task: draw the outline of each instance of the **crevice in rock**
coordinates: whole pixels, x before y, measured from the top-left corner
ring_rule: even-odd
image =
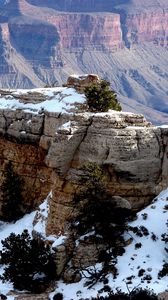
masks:
[[[70,166],[72,166],[74,159],[81,145],[84,141],[87,136],[88,132],[89,129],[93,122],[93,116],[90,117],[90,122],[87,126],[86,130],[84,134],[77,147],[76,146],[76,150],[74,151],[73,160],[72,158],[71,162]]]
[[[3,112],[3,116],[5,120],[5,129],[4,127],[5,133],[6,133],[8,129],[8,127],[7,123],[8,125],[7,118]]]
[[[140,139],[138,132],[136,130],[136,135],[137,147],[139,154],[140,152],[140,141],[141,137]]]
[[[164,147],[163,142],[163,138],[161,128],[160,131],[161,141],[160,141],[158,136],[156,132],[154,130],[153,132],[155,136],[158,143],[159,149],[159,158],[163,159],[162,158],[161,155],[163,147]]]
[[[165,134],[164,136],[162,130],[160,127],[161,143],[159,140],[157,136],[157,138],[160,151],[159,149],[159,151],[161,162],[161,166],[160,171],[158,177],[158,182],[160,182],[163,180],[162,176],[163,178],[163,169],[165,156],[167,156],[166,150],[167,142],[165,145],[164,140]],[[161,153],[162,151],[162,156],[161,157]],[[162,150],[161,149],[162,147]]]
[[[126,12],[123,9],[115,8],[114,7],[113,12],[119,14],[120,16],[120,24],[122,33],[122,37],[124,44],[126,48],[130,49],[131,44],[129,40],[128,39],[127,33],[128,35],[128,29],[126,23],[127,16]]]
[[[44,133],[45,119],[45,114],[42,114],[43,121],[42,119],[42,121],[40,133],[39,132],[40,137],[41,139],[41,137]]]

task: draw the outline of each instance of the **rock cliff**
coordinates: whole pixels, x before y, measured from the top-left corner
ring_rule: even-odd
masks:
[[[131,45],[139,43],[148,42],[153,42],[157,45],[160,45],[166,47],[168,46],[168,40],[167,42],[168,32],[167,25],[168,15],[168,11],[162,11],[146,12],[142,13],[130,14],[127,16],[125,25],[127,29],[127,35],[126,37],[130,44]]]
[[[77,94],[73,88],[65,88],[41,89],[24,91],[1,90],[0,107],[0,149],[1,183],[3,179],[3,172],[6,162],[12,161],[15,171],[23,177],[25,181],[24,190],[25,200],[33,208],[43,200],[51,189],[53,193],[47,227],[48,234],[56,234],[66,231],[68,218],[74,213],[73,196],[78,187],[74,182],[79,176],[78,168],[86,162],[94,162],[105,167],[108,178],[108,188],[110,195],[123,197],[129,201],[133,209],[138,209],[146,205],[163,189],[168,185],[168,162],[167,155],[168,127],[155,127],[150,124],[139,114],[117,112],[99,113],[95,114],[83,111],[85,104],[85,99],[82,94]]]

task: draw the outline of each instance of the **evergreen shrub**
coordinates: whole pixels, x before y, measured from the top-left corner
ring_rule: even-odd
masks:
[[[3,198],[1,210],[2,214],[2,218],[3,220],[8,222],[15,221],[19,218],[23,216],[24,200],[22,194],[22,188],[24,183],[23,181],[18,174],[14,171],[13,166],[11,162],[8,162],[5,168],[5,178],[1,188],[2,192],[2,196]]]
[[[2,242],[2,251],[0,251],[1,259],[1,263],[5,265],[4,273],[1,277],[2,281],[11,281],[16,289],[21,290],[27,290],[36,293],[43,292],[48,285],[51,280],[55,277],[55,266],[51,252],[49,246],[45,244],[42,240],[31,239],[31,238],[27,230],[24,230],[22,234],[17,235],[13,233]]]
[[[106,112],[110,109],[116,110],[117,111],[121,111],[122,109],[120,103],[118,102],[116,93],[112,90],[110,88],[110,83],[105,80],[101,80],[100,83],[94,83],[90,86],[85,88],[85,95],[87,99],[87,103],[89,108],[91,111],[100,112]]]

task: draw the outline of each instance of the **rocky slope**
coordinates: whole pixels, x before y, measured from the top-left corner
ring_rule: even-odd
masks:
[[[168,75],[166,66],[168,62],[167,47],[167,34],[168,7],[166,0],[150,0],[147,4],[144,0],[120,1],[81,1],[56,1],[27,0],[7,1],[2,0],[0,4],[0,53],[1,59],[0,80],[0,86],[6,88],[43,86],[47,84],[53,84],[56,80],[60,83],[66,80],[69,73],[97,73],[112,82],[112,86],[119,93],[119,98],[124,105],[124,109],[145,113],[146,117],[156,123],[167,123],[167,104],[168,98],[167,93],[168,85],[167,81]]]

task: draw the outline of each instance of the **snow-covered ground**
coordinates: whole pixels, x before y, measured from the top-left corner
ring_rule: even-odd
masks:
[[[75,89],[71,88],[61,87],[57,87],[53,88],[41,88],[26,90],[19,89],[17,90],[9,90],[10,95],[2,96],[0,94],[0,109],[9,109],[13,110],[20,109],[26,112],[30,112],[36,114],[45,110],[51,112],[66,113],[70,113],[73,108],[74,110],[77,104],[83,104],[86,100],[84,95],[77,93]],[[40,102],[36,101],[36,103],[26,103],[23,98],[26,97],[30,98],[33,102],[34,96],[38,100],[38,94],[39,96],[39,100],[41,96],[42,97]]]
[[[123,256],[118,257],[118,262],[117,266],[119,274],[115,280],[110,274],[109,277],[109,285],[114,290],[117,288],[121,289],[126,292],[130,291],[134,288],[137,287],[152,289],[157,293],[164,291],[168,289],[168,276],[158,279],[158,272],[162,269],[163,261],[168,261],[168,253],[166,256],[165,245],[160,236],[168,231],[167,223],[168,219],[168,213],[167,209],[168,201],[168,189],[160,194],[153,202],[153,203],[139,213],[136,221],[130,223],[131,226],[145,226],[149,232],[149,236],[139,237],[131,232],[127,236],[127,238],[133,237],[132,243],[125,248],[126,252]],[[59,282],[57,292],[63,293],[65,300],[85,298],[88,298],[96,296],[98,292],[103,286],[102,284],[98,284],[90,289],[84,286],[86,279],[82,279],[81,282],[73,284],[66,284],[62,282]],[[141,269],[145,270],[143,276],[139,277],[138,274]],[[138,249],[135,248],[135,244],[141,243],[142,247]],[[153,232],[156,236],[156,241],[152,240]],[[151,280],[147,280],[150,274]],[[53,295],[51,294],[51,300]]]
[[[149,230],[149,235],[140,237],[131,232],[127,234],[126,238],[132,237],[133,239],[132,243],[125,248],[126,252],[123,256],[118,257],[118,262],[117,266],[119,274],[115,280],[110,274],[108,277],[110,285],[112,289],[120,288],[124,291],[132,290],[133,288],[138,287],[153,289],[157,293],[164,291],[168,289],[168,276],[158,279],[158,273],[162,268],[163,262],[168,260],[168,253],[166,256],[165,244],[162,240],[162,234],[167,232],[168,226],[167,227],[168,189],[165,189],[153,202],[153,203],[139,213],[138,214],[138,219],[130,223],[131,226],[144,226]],[[78,283],[70,284],[66,284],[61,281],[57,283],[57,287],[55,291],[49,295],[51,300],[56,292],[62,292],[65,300],[85,298],[89,298],[97,295],[99,290],[103,287],[102,284],[98,284],[90,289],[84,286],[86,281],[84,278]],[[34,217],[36,212],[33,213],[26,215],[14,224],[6,224],[4,223],[0,224],[0,239],[3,240],[13,232],[17,234],[21,233],[25,228],[31,233],[33,226]],[[39,219],[34,228],[45,237],[45,220],[47,216],[48,208],[47,202],[52,195],[51,193],[41,206],[40,205]],[[0,293],[7,294],[12,288],[12,284],[0,282]],[[61,243],[65,237],[56,237],[52,236],[47,238],[54,240],[56,246]],[[145,270],[143,276],[138,276],[138,274],[141,269]],[[137,242],[142,244],[141,248],[136,249]],[[12,296],[8,296],[8,300],[13,300]],[[0,272],[1,274],[3,271],[3,267],[1,267]],[[0,249],[2,247],[0,242]]]

